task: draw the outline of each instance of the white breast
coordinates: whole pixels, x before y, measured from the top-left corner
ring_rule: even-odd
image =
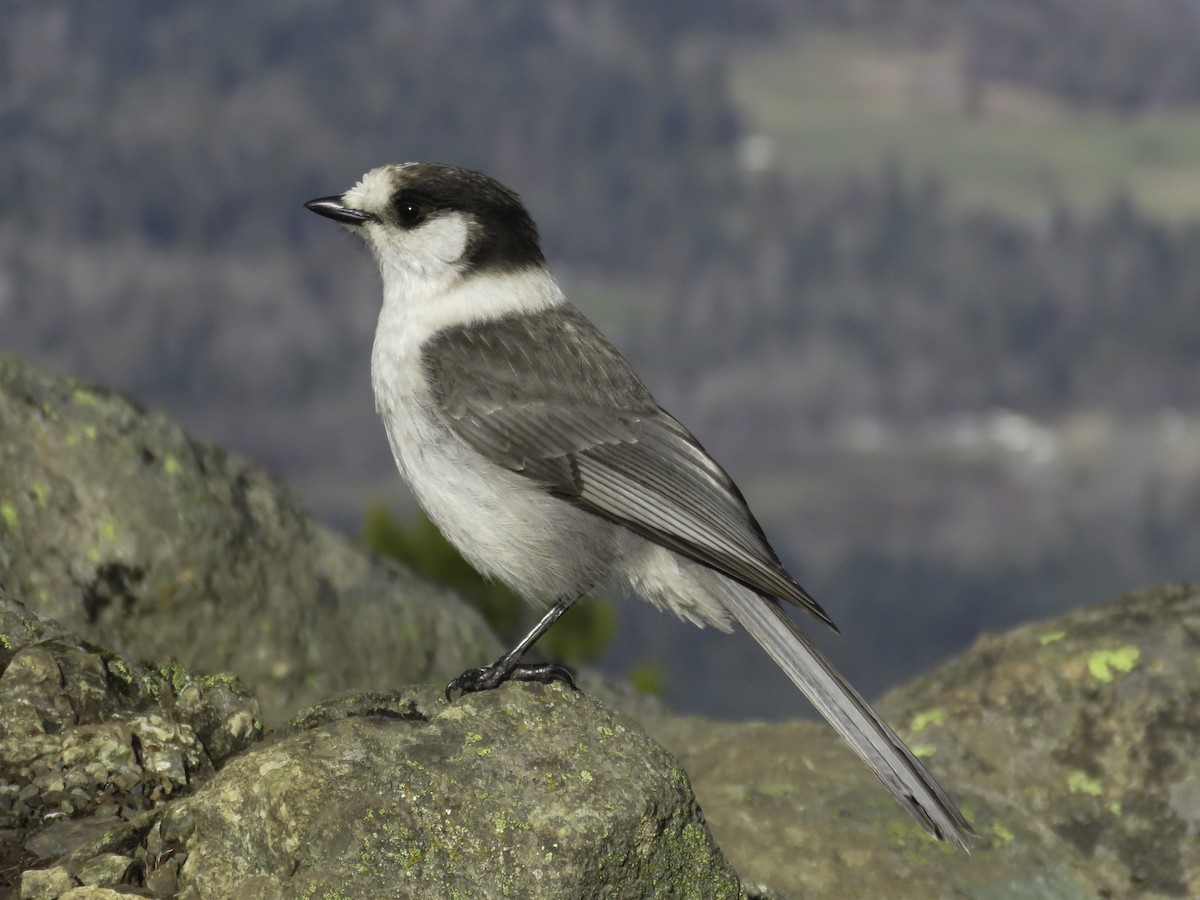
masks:
[[[501,579],[532,602],[543,603],[581,595],[606,578],[617,550],[617,527],[553,497],[525,477],[499,467],[464,444],[437,419],[420,358],[424,340],[441,328],[468,320],[467,309],[493,313],[503,304],[513,305],[512,294],[471,284],[472,279],[459,289],[444,293],[434,302],[411,302],[416,298],[385,294],[372,352],[372,377],[378,411],[382,417],[396,463],[423,509],[453,545],[482,573]],[[554,301],[557,289],[546,275],[534,295],[542,307]],[[524,304],[528,306],[532,293],[524,290]]]

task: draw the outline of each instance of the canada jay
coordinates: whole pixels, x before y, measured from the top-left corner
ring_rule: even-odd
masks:
[[[473,566],[550,610],[517,646],[491,665],[468,670],[448,685],[446,693],[489,690],[510,679],[571,681],[561,665],[521,665],[521,656],[574,601],[603,582],[615,582],[685,619],[729,632],[736,622],[748,631],[930,834],[965,847],[974,832],[948,796],[892,730],[833,668],[787,614],[784,603],[799,606],[832,627],[831,619],[782,566],[735,484],[686,428],[660,407],[620,353],[565,298],[547,269],[534,223],[515,193],[483,174],[442,164],[412,163],[375,168],[344,194],[312,200],[306,208],[351,227],[370,247],[382,272],[383,300],[371,356],[374,394],[397,465],[427,514]]]

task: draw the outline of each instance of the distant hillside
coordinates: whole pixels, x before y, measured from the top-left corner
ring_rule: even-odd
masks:
[[[89,242],[135,237],[159,247],[215,248],[293,246],[303,233],[295,200],[338,185],[383,162],[430,158],[486,169],[523,188],[557,255],[584,260],[636,260],[644,240],[628,237],[633,228],[649,234],[672,219],[682,198],[705,204],[728,181],[738,129],[719,66],[712,52],[684,52],[674,30],[639,27],[635,4],[417,2],[296,5],[279,1],[248,5],[222,0],[202,7],[146,0],[105,8],[51,1],[11,9],[0,42],[5,67],[0,112],[6,138],[0,175],[0,215],[35,234]],[[686,22],[695,14],[675,3],[674,14]]]
[[[960,33],[921,40],[857,29],[787,31],[780,37],[737,42],[729,56],[731,91],[748,130],[756,134],[743,145],[763,164],[777,164],[792,178],[844,178],[849,172],[874,173],[891,163],[917,179],[932,175],[947,187],[947,201],[956,208],[996,210],[1027,220],[1044,221],[1060,206],[1087,213],[1101,212],[1118,193],[1126,193],[1150,215],[1180,222],[1200,217],[1200,104],[1182,104],[1135,112],[1108,105],[1087,104],[1028,81],[1003,78],[976,79],[969,73],[969,41]]]
[[[1078,407],[1200,410],[1200,301],[1200,222],[1174,227],[1149,218],[1120,197],[1097,215],[1080,216],[1061,206],[1047,223],[1034,225],[993,213],[951,211],[937,182],[912,184],[893,168],[878,177],[836,184],[768,182],[743,197],[742,228],[675,287],[660,333],[648,336],[648,347],[674,343],[670,365],[698,380],[741,377],[745,391],[761,398],[732,404],[747,417],[762,403],[816,427],[859,413],[912,422],[958,410],[1004,406],[1047,415]]]
[[[928,48],[950,41],[963,43],[962,73],[975,91],[997,82],[1019,84],[1055,95],[1073,106],[1136,112],[1195,105],[1200,99],[1200,13],[1190,0],[1006,0],[999,2],[948,0],[810,0],[792,5],[781,0],[768,7],[794,29],[826,29],[831,26]]]

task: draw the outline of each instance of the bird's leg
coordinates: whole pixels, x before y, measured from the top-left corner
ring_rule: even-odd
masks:
[[[454,690],[464,694],[494,689],[507,680],[535,681],[548,684],[556,680],[562,681],[577,691],[571,672],[561,664],[521,664],[520,660],[524,654],[574,602],[573,598],[559,600],[517,645],[491,665],[469,669],[450,682],[446,688],[446,698],[451,701]]]

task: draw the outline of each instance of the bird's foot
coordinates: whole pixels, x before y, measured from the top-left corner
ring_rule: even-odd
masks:
[[[527,664],[509,665],[502,659],[491,665],[468,669],[448,684],[446,688],[447,701],[452,701],[454,691],[465,694],[491,690],[509,680],[540,682],[546,684],[561,680],[573,690],[578,690],[570,670],[559,664]]]

